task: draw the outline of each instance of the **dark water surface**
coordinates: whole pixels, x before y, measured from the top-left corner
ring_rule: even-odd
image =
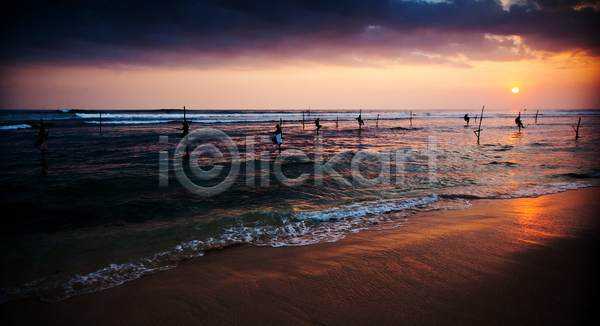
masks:
[[[411,126],[406,111],[363,111],[364,130],[359,131],[354,111],[312,111],[303,129],[301,111],[188,111],[186,118],[192,122],[190,130],[213,128],[226,133],[236,145],[241,161],[239,175],[226,191],[208,198],[191,193],[180,182],[174,171],[175,150],[181,139],[178,135],[183,112],[179,110],[103,111],[101,136],[98,113],[93,111],[28,111],[0,111],[0,202],[3,212],[1,235],[0,302],[38,297],[43,300],[54,301],[115,286],[143,275],[175,267],[178,261],[201,255],[207,250],[247,242],[269,246],[302,245],[342,239],[349,232],[397,227],[419,211],[466,208],[477,198],[504,198],[529,197],[597,185],[600,168],[600,111],[544,111],[535,125],[532,115],[523,116],[525,128],[519,133],[512,112],[486,112],[479,146],[473,133],[480,121],[466,127],[462,118],[464,112],[448,111],[416,112]],[[223,153],[222,159],[204,153],[196,162],[205,171],[222,164],[223,170],[214,180],[201,180],[190,171],[189,160],[183,160],[183,172],[192,183],[205,187],[218,185],[232,169],[230,151],[218,140],[203,139],[190,141],[190,152],[202,144],[212,144]],[[296,153],[285,152],[280,159],[283,175],[290,179],[309,174],[305,184],[291,187],[282,184],[273,171],[278,152],[270,138],[280,117],[283,121],[283,150],[295,149],[306,154],[305,161]],[[314,121],[318,116],[323,126],[320,132],[324,163],[337,155],[331,167],[351,185],[343,186],[328,173],[323,173],[323,186],[315,180],[315,161],[319,162]],[[371,180],[380,175],[383,166],[377,158],[366,154],[361,163],[356,157],[369,152],[379,152],[389,157],[389,183],[362,185],[355,172]],[[45,165],[41,164],[41,151],[33,144],[40,117],[51,129]],[[168,152],[168,186],[159,186],[159,152]],[[581,137],[575,142],[572,127],[582,116]],[[254,169],[254,186],[248,186],[249,167]],[[253,161],[245,146],[254,141]],[[168,136],[168,142],[161,143],[158,136]]]

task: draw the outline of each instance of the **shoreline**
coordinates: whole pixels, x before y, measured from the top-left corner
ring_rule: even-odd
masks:
[[[340,241],[299,247],[260,247],[248,244],[207,252],[203,257],[182,262],[174,269],[128,282],[116,287],[50,304],[32,300],[0,304],[1,318],[14,325],[45,324],[56,325],[85,324],[101,325],[112,324],[296,324],[300,325],[385,324],[421,325],[426,324],[496,325],[517,324],[582,324],[592,318],[593,307],[599,308],[598,281],[595,276],[600,269],[600,222],[596,218],[600,209],[600,187],[591,187],[533,198],[472,200],[472,207],[459,210],[422,212],[412,217],[402,226],[394,229],[351,233]]]

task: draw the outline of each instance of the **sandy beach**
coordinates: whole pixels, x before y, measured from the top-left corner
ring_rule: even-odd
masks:
[[[185,261],[173,270],[142,278],[105,291],[70,298],[54,304],[32,301],[7,303],[0,307],[4,319],[15,325],[129,325],[133,324],[210,325],[467,325],[576,325],[587,324],[598,317],[598,272],[600,188],[587,188],[533,198],[497,200],[476,200],[468,209],[425,212],[410,218],[409,223],[392,230],[358,232],[338,242],[298,247],[273,248],[244,245],[209,252],[203,257]]]

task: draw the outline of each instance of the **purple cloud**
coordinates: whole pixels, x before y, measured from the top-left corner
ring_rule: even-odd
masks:
[[[529,58],[532,50],[553,53],[565,51],[584,51],[593,56],[600,55],[600,14],[597,10],[600,0],[528,0],[512,5],[508,11],[503,9],[502,4],[493,0],[460,0],[441,2],[372,0],[277,0],[257,1],[223,0],[181,1],[66,1],[55,3],[28,1],[11,3],[4,11],[2,19],[2,47],[0,59],[4,65],[45,63],[62,65],[71,64],[104,65],[120,64],[165,65],[169,66],[188,65],[198,66],[228,64],[271,64],[287,60],[337,64],[367,65],[403,62],[467,66],[470,60],[508,61]]]

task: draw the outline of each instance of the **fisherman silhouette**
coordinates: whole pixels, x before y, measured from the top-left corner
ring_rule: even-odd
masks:
[[[274,132],[269,132],[275,134],[275,135],[272,139],[273,143],[277,144],[278,145],[279,153],[281,153],[282,135],[282,130],[279,124],[277,124],[276,127],[276,131]]]
[[[181,138],[185,138],[186,149],[186,153],[184,157],[189,157],[189,146],[188,137],[187,137],[189,133],[189,124],[185,118],[184,119],[181,124],[182,124],[182,128],[175,128],[178,130],[182,130],[182,134],[181,132],[178,136]]]
[[[524,126],[521,120],[520,113],[519,111],[519,114],[517,118],[515,120],[515,125],[516,123],[519,128],[519,132],[521,129],[522,128],[524,128]]]
[[[469,113],[465,114],[463,118],[466,122],[467,123],[467,127],[468,127],[470,119],[470,116],[469,118],[468,114]]]
[[[189,123],[185,120],[180,124],[182,124],[182,128],[175,128],[178,130],[183,130],[181,131],[183,132],[178,135],[181,139],[189,134]]]
[[[320,126],[320,118],[318,118],[315,120],[315,124],[317,128],[317,134],[322,126],[321,124]]]
[[[364,121],[362,119],[361,112],[360,112],[358,117],[355,119],[358,121],[359,125],[359,130],[362,130],[362,125],[364,125]]]
[[[40,146],[40,150],[42,151],[42,164],[45,164],[45,152],[47,149],[47,141],[49,137],[49,131],[50,130],[46,131],[43,121],[43,119],[40,119],[40,127],[39,132],[35,136],[39,137],[38,138],[34,143],[34,145],[39,146]]]

